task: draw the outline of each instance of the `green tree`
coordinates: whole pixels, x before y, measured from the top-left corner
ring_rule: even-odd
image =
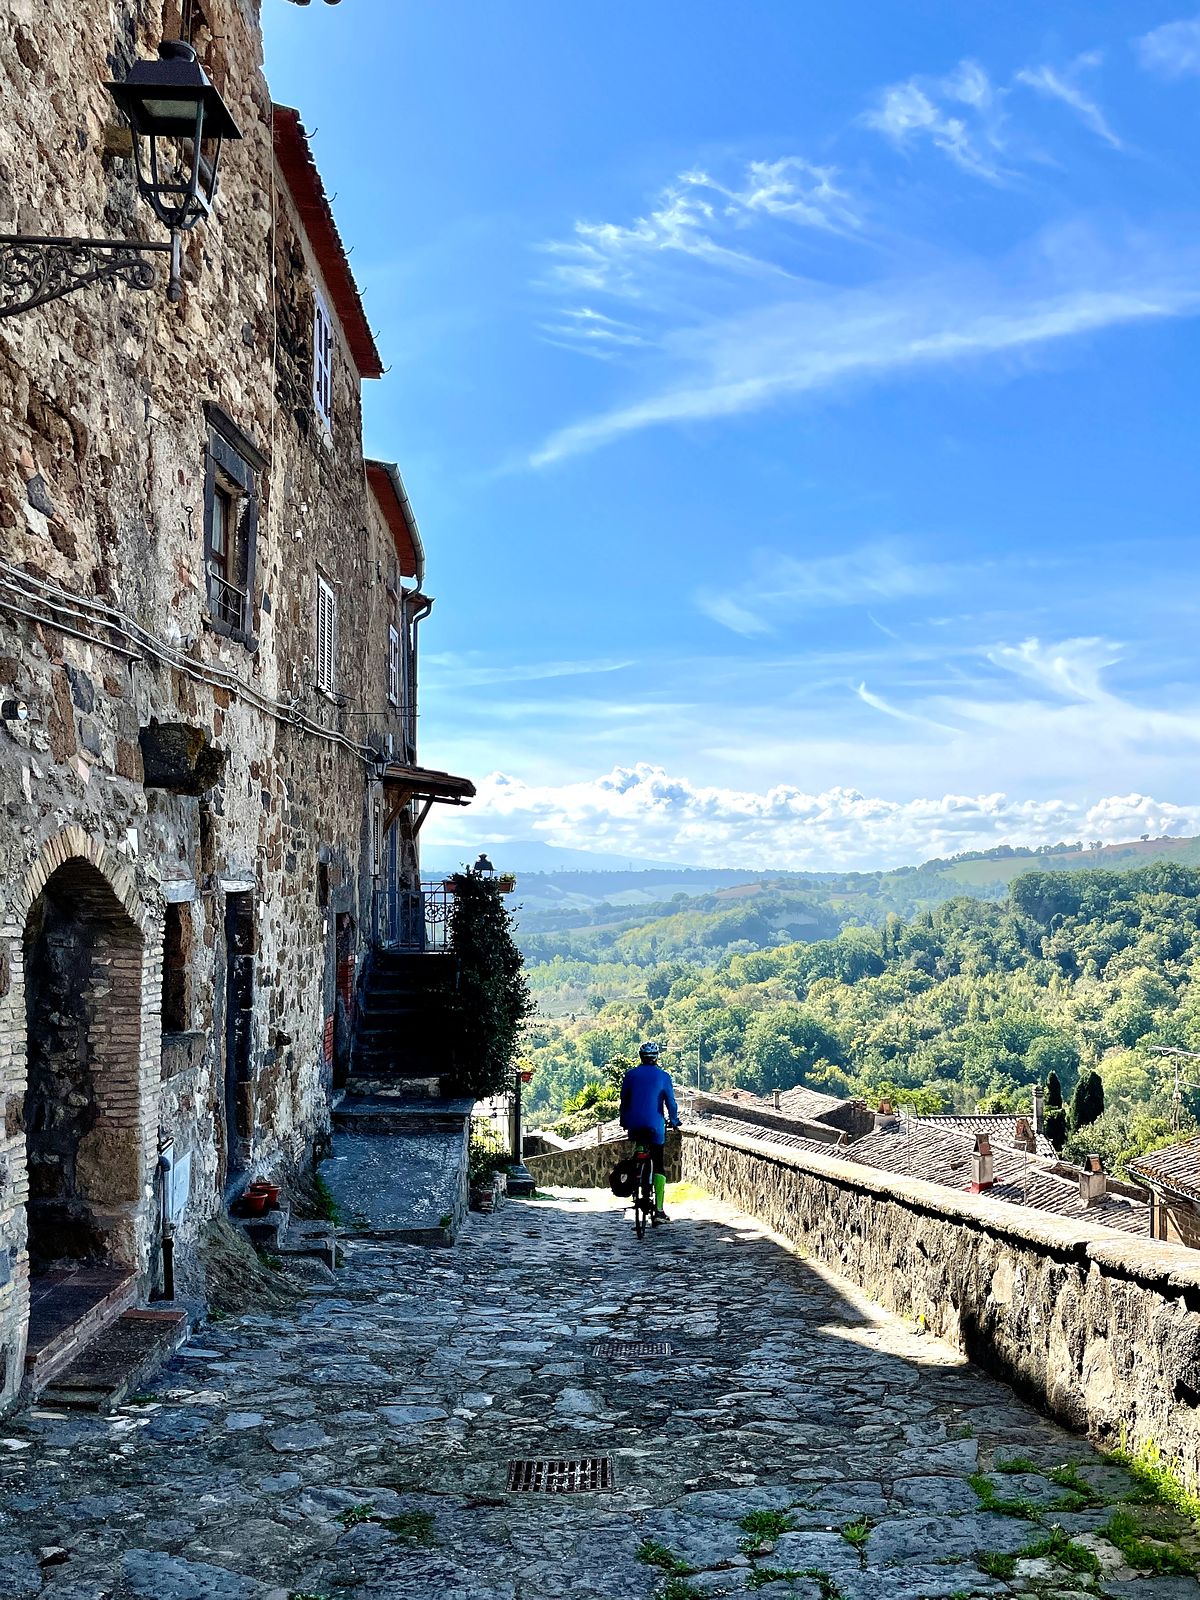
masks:
[[[460,1093],[481,1099],[498,1092],[510,1082],[522,1021],[533,1009],[520,951],[513,939],[510,915],[497,882],[468,871],[453,878],[454,893],[448,933],[448,948],[457,965],[457,984],[452,993],[449,1024],[452,1086]]]
[[[1060,1080],[1055,1070],[1050,1070],[1046,1082],[1046,1105],[1049,1109],[1060,1108],[1064,1105]]]
[[[1104,1093],[1103,1082],[1098,1072],[1088,1071],[1081,1076],[1076,1086],[1071,1105],[1071,1127],[1073,1133],[1077,1133],[1097,1120],[1104,1113]]]

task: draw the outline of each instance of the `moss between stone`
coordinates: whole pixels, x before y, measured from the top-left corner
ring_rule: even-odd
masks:
[[[974,1473],[967,1478],[985,1510],[1034,1522],[1040,1521],[1040,1510],[1033,1502],[1021,1497],[1000,1497],[988,1478],[984,1474]]]
[[[1121,1552],[1130,1566],[1157,1575],[1194,1575],[1197,1571],[1197,1561],[1175,1542],[1150,1538],[1132,1511],[1118,1507],[1100,1534]]]
[[[666,1572],[679,1575],[690,1575],[694,1569],[672,1552],[669,1548],[657,1541],[650,1539],[644,1539],[636,1552],[636,1558],[644,1564],[656,1567]]]

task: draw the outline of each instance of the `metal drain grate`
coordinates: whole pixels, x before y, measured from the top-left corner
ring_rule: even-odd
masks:
[[[649,1358],[669,1356],[674,1353],[673,1347],[668,1341],[636,1341],[602,1340],[593,1345],[593,1356],[616,1360],[636,1361]]]
[[[530,1492],[562,1494],[608,1491],[614,1488],[611,1457],[594,1457],[571,1459],[539,1459],[511,1461],[508,1465],[507,1489],[511,1492]]]

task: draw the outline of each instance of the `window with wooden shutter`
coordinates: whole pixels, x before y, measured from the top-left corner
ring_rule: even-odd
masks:
[[[318,573],[317,583],[316,687],[330,696],[335,692],[335,681],[337,606],[336,594],[330,584]]]
[[[314,295],[313,366],[313,400],[315,412],[326,433],[332,432],[332,381],[333,327],[328,309],[319,292]]]
[[[205,407],[209,428],[204,487],[204,566],[210,628],[246,644],[252,644],[252,609],[259,510],[259,479],[267,463],[250,439],[221,408],[210,402]]]

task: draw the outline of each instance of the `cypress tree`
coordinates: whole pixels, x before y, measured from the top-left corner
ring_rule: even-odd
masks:
[[[1061,1083],[1056,1072],[1052,1070],[1048,1076],[1046,1084],[1046,1105],[1050,1108],[1056,1108],[1064,1106]]]
[[[1096,1071],[1090,1071],[1081,1075],[1074,1092],[1071,1109],[1071,1126],[1073,1132],[1078,1132],[1095,1121],[1104,1112],[1104,1093],[1102,1079]]]

